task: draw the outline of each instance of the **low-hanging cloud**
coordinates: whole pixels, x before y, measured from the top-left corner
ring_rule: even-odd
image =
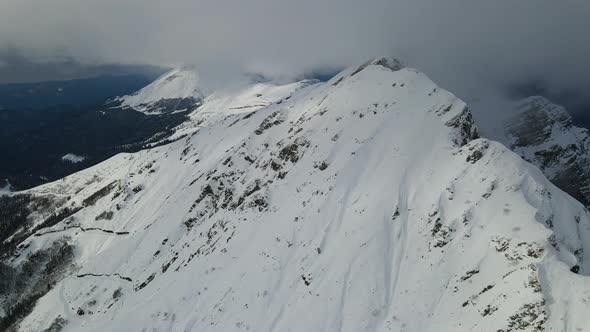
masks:
[[[74,57],[70,56],[43,58],[31,58],[26,55],[21,53],[18,49],[8,48],[0,49],[0,84],[7,83],[20,83],[67,80],[100,76],[113,76],[135,74],[143,75],[147,78],[155,77],[163,72],[164,69],[156,66],[133,64],[116,64],[94,63],[82,62]]]
[[[169,66],[194,63],[205,71],[221,73],[252,71],[275,77],[295,77],[304,73],[324,68],[337,68],[362,62],[371,57],[381,55],[396,55],[409,65],[423,70],[444,87],[467,99],[476,99],[482,89],[501,89],[530,81],[543,82],[547,89],[567,90],[583,96],[590,86],[590,43],[586,42],[589,29],[590,2],[575,0],[513,0],[483,1],[448,0],[209,0],[5,0],[0,7],[0,48],[13,48],[33,59],[51,59],[65,54],[82,62],[97,63],[140,63]]]

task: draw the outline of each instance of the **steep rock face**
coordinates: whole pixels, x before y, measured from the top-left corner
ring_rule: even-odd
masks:
[[[345,71],[327,83],[309,85],[255,112],[233,113],[222,107],[189,137],[164,146],[131,154],[121,154],[92,168],[27,192],[34,198],[44,197],[56,212],[71,209],[62,220],[47,225],[45,216],[32,215],[28,218],[33,234],[22,240],[5,264],[16,270],[36,253],[63,241],[74,248],[73,266],[38,301],[26,318],[14,324],[22,331],[38,331],[57,325],[65,331],[461,331],[576,330],[589,325],[586,313],[590,302],[589,217],[583,206],[552,185],[539,171],[500,144],[477,138],[477,132],[465,104],[413,69],[384,66],[377,61]]]
[[[175,69],[165,74],[144,88],[131,95],[119,97],[113,100],[112,105],[118,105],[125,108],[130,108],[148,115],[156,115],[164,113],[186,111],[191,111],[198,107],[204,97],[199,85],[200,80],[197,72],[194,68],[188,67]]]
[[[590,144],[590,137],[587,130],[574,126],[571,117],[563,107],[554,104],[542,97],[537,96],[525,99],[519,102],[517,106],[516,114],[505,122],[506,144],[526,160],[539,167],[552,182],[587,206],[590,204]]]

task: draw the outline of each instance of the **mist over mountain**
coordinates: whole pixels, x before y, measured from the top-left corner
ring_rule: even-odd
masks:
[[[0,14],[0,50],[7,54],[17,54],[24,66],[11,65],[8,56],[0,57],[0,72],[12,68],[28,74],[38,64],[50,64],[46,68],[62,63],[87,64],[151,64],[170,67],[197,65],[205,82],[220,88],[239,78],[244,72],[252,72],[276,79],[288,80],[315,71],[347,67],[377,56],[395,56],[410,66],[421,70],[473,105],[485,98],[491,101],[480,104],[488,114],[497,112],[491,99],[524,82],[543,81],[550,91],[573,91],[576,95],[584,96],[590,87],[589,47],[587,41],[587,17],[590,12],[590,4],[584,1],[566,0],[562,2],[524,0],[516,2],[508,0],[482,2],[414,0],[324,1],[256,0],[247,2],[231,0],[175,0],[164,3],[154,0],[83,0],[58,0],[54,1],[25,0],[7,2]],[[22,25],[21,21],[37,22],[35,26]]]

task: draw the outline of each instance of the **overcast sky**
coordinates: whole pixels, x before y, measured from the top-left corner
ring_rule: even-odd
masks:
[[[498,0],[492,1],[446,0],[113,0],[0,0],[0,81],[12,80],[20,72],[30,72],[31,63],[68,64],[63,59],[83,64],[114,64],[127,63],[169,66],[191,64],[224,78],[239,72],[257,72],[277,78],[295,77],[309,71],[357,64],[377,55],[394,55],[409,65],[421,69],[442,86],[467,99],[475,99],[483,87],[504,89],[509,86],[533,81],[546,82],[548,89],[573,91],[574,95],[586,96],[590,85],[590,45],[588,41],[590,9],[590,0]]]

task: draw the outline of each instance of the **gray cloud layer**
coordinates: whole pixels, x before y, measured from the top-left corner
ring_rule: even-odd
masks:
[[[581,95],[590,87],[590,43],[586,42],[589,30],[590,2],[578,0],[508,0],[486,1],[446,0],[171,0],[4,0],[0,7],[0,49],[15,49],[33,59],[46,59],[66,54],[80,61],[110,63],[145,63],[162,65],[195,64],[206,71],[222,73],[245,71],[254,71],[277,77],[291,77],[319,68],[351,65],[378,55],[393,55],[422,70],[442,85],[463,97],[475,99],[482,87],[499,88],[532,80],[548,82],[548,88],[572,90]]]
[[[161,74],[164,69],[156,66],[142,65],[135,64],[135,65],[95,63],[82,62],[71,56],[55,57],[31,58],[24,54],[13,48],[0,49],[0,84],[5,83],[18,83],[67,80],[81,78],[85,78],[108,75],[142,74],[151,77]]]

